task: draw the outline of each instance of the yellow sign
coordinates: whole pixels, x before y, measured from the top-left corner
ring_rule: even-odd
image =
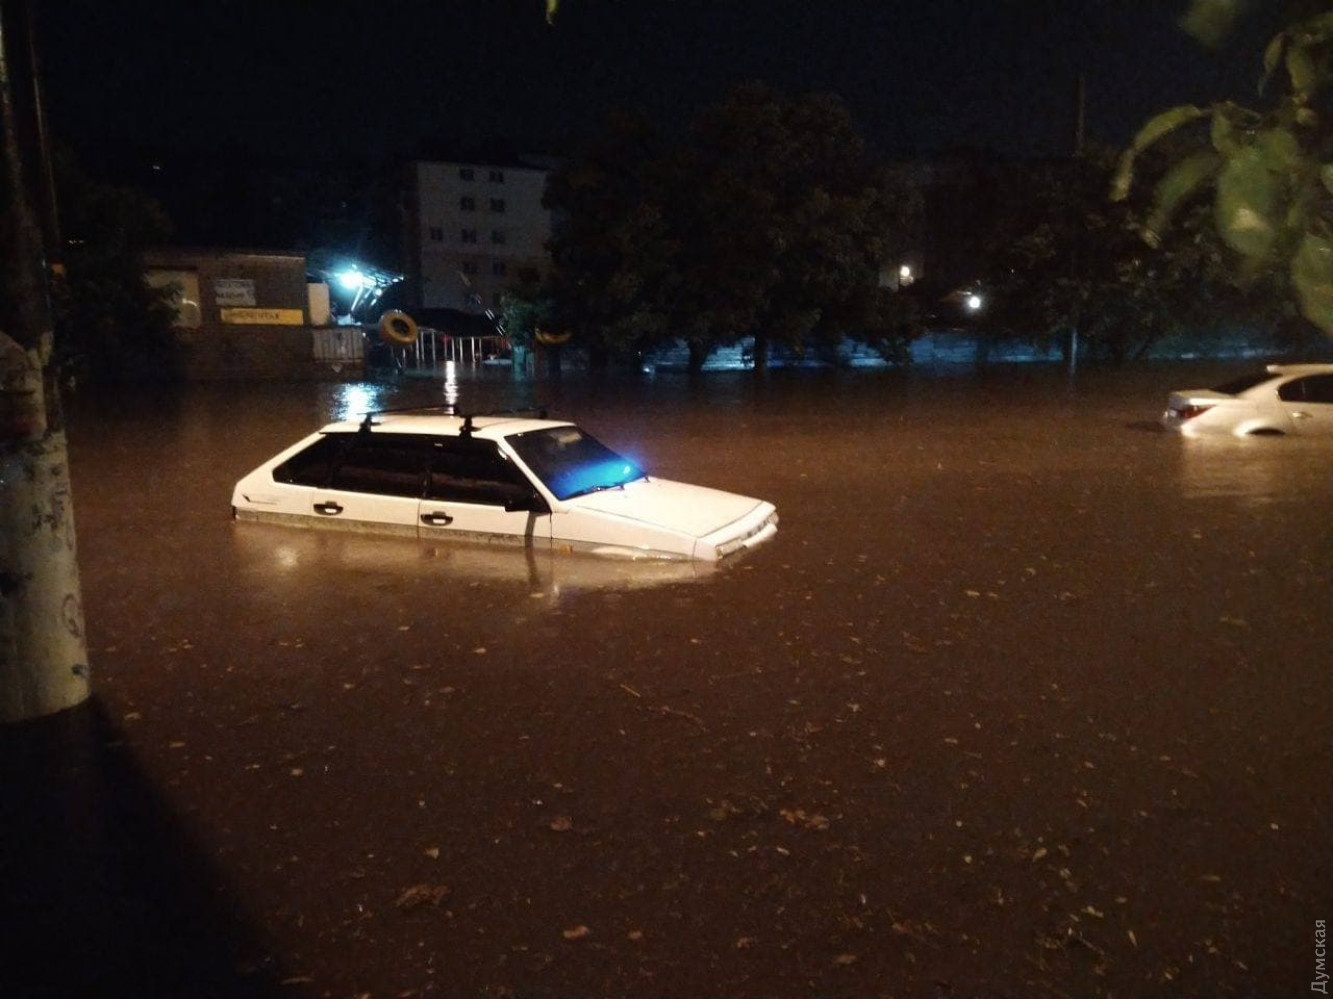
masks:
[[[230,324],[271,325],[304,325],[305,321],[303,309],[272,309],[233,307],[220,309],[222,323]]]

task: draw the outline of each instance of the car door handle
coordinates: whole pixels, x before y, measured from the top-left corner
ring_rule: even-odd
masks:
[[[332,516],[342,513],[344,508],[336,502],[332,501],[326,501],[312,505],[316,513],[327,516]]]
[[[454,517],[442,512],[432,512],[420,515],[422,523],[432,526],[446,526],[452,523]]]

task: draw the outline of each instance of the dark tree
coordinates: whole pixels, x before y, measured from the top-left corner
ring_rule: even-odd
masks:
[[[67,155],[57,157],[56,181],[66,242],[66,277],[53,288],[57,360],[65,377],[93,381],[134,380],[170,380],[177,376],[175,339],[171,326],[173,315],[168,292],[147,286],[144,277],[143,249],[163,242],[171,233],[170,223],[158,205],[135,190],[107,185],[88,179]]]
[[[557,313],[593,349],[644,351],[669,340],[684,340],[696,369],[715,347],[754,337],[756,368],[764,367],[770,342],[796,351],[852,335],[890,352],[908,334],[910,302],[883,289],[880,273],[906,251],[919,201],[909,184],[872,164],[846,110],[832,97],[809,97],[787,103],[762,86],[748,84],[699,116],[683,142],[672,143],[639,118],[619,116],[599,142],[575,157],[552,178],[547,200],[560,220],[552,245]]]

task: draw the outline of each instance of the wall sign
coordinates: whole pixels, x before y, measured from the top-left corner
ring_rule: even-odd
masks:
[[[220,313],[221,321],[225,324],[268,325],[304,325],[305,321],[304,311],[300,309],[231,308],[221,308]]]
[[[212,283],[216,303],[220,308],[235,307],[252,307],[256,305],[255,284],[252,279],[224,278],[215,278]]]

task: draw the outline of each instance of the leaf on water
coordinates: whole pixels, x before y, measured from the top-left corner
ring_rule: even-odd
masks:
[[[562,934],[565,940],[577,940],[585,938],[591,934],[591,930],[585,925],[581,924],[564,930]]]
[[[857,955],[849,953],[844,953],[836,956],[833,960],[833,964],[839,966],[848,966],[856,962]]]
[[[436,885],[420,884],[403,890],[394,905],[402,911],[409,911],[427,904],[436,906],[451,893],[451,889],[444,885]]]
[[[561,815],[554,818],[549,825],[550,829],[557,832],[566,832],[573,829],[573,822],[572,817],[565,815]]]
[[[815,831],[824,831],[831,827],[830,819],[820,814],[810,814],[801,809],[781,809],[778,814],[791,825],[800,825],[807,829]]]
[[[740,809],[728,800],[724,799],[716,806],[709,811],[709,817],[714,821],[720,822],[728,819],[741,813]]]

